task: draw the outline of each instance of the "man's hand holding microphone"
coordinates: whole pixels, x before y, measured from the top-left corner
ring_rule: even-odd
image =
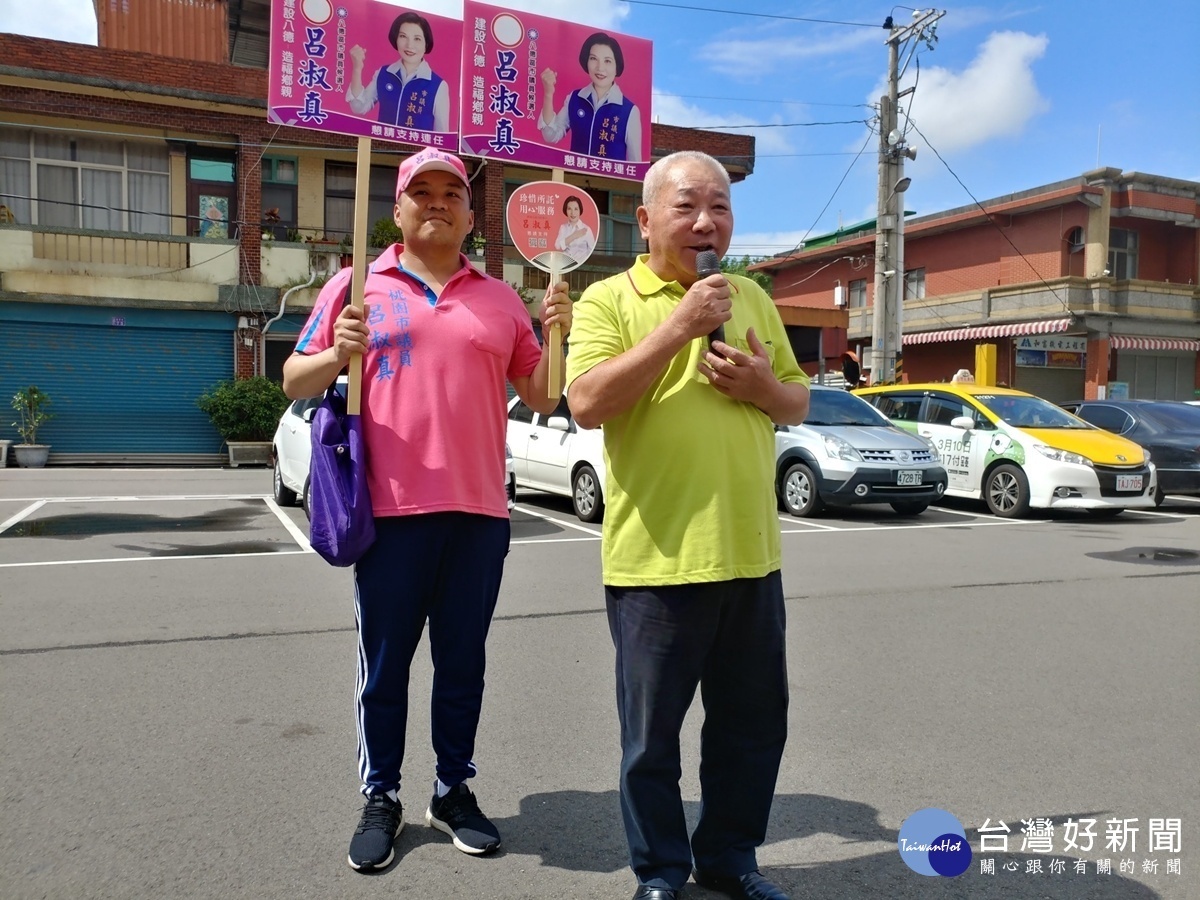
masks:
[[[685,304],[691,297],[690,310],[695,324],[708,328],[709,347],[698,364],[698,369],[718,391],[733,399],[759,405],[777,383],[768,354],[752,328],[747,331],[746,340],[752,352],[748,354],[725,342],[725,323],[731,319],[731,293],[729,281],[721,274],[719,257],[712,249],[699,252],[696,258],[697,278],[685,297]]]

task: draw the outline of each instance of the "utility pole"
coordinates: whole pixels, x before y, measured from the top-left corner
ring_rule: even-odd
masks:
[[[904,27],[894,26],[890,15],[883,25],[889,30],[887,93],[880,98],[879,123],[879,168],[872,337],[870,354],[871,380],[872,384],[891,383],[897,380],[902,351],[903,319],[903,302],[905,287],[903,236],[904,228],[904,209],[903,196],[911,180],[903,176],[904,158],[915,159],[917,149],[909,146],[899,125],[899,103],[901,98],[912,93],[912,88],[899,92],[898,83],[902,73],[899,63],[902,48],[907,48],[906,69],[919,44],[923,43],[931,50],[936,40],[936,23],[946,12],[931,9],[913,12],[913,23]]]

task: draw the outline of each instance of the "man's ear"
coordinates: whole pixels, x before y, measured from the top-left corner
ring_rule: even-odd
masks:
[[[643,240],[648,240],[649,236],[648,212],[644,206],[639,206],[636,211],[636,216],[639,228],[640,234]]]

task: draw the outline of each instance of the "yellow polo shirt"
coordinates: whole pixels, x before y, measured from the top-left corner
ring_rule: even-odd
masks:
[[[708,341],[700,337],[679,352],[632,408],[603,424],[606,478],[602,553],[603,583],[615,586],[648,586],[711,582],[765,575],[780,567],[780,537],[774,486],[775,444],[773,422],[755,406],[722,396],[696,368]],[[575,305],[567,362],[567,384],[593,367],[634,347],[666,319],[686,292],[678,282],[662,282],[641,256],[630,270],[590,286]],[[771,357],[774,372],[781,382],[808,384],[808,378],[798,366],[782,322],[770,297],[752,279],[729,275],[732,291],[732,320],[724,325],[728,343],[750,353],[746,332],[751,326]]]

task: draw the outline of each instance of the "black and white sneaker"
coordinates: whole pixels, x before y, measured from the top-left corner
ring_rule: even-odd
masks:
[[[426,824],[452,837],[454,845],[462,852],[475,855],[481,855],[493,852],[500,846],[501,841],[497,828],[482,813],[473,794],[464,782],[455,786],[443,797],[433,796],[425,816]]]
[[[357,871],[364,872],[385,867],[392,861],[394,854],[393,846],[395,837],[403,827],[403,806],[385,794],[370,795],[363,808],[359,823],[349,847],[348,864]]]

